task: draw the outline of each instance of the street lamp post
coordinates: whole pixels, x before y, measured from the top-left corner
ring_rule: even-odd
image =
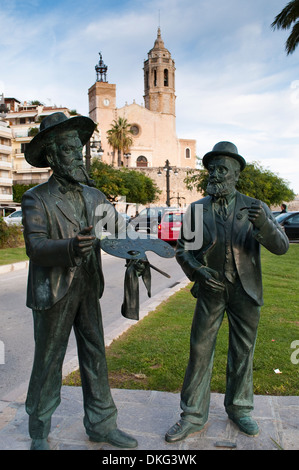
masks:
[[[104,150],[102,149],[101,142],[102,141],[98,141],[92,140],[94,141],[89,140],[86,145],[86,153],[85,157],[86,161],[86,170],[89,171],[90,169],[91,153],[91,149],[97,149],[97,152],[101,158],[102,154],[103,156]]]
[[[169,208],[170,206],[170,174],[173,170],[173,169],[170,165],[168,158],[165,163],[164,170],[165,172],[166,170],[166,204]],[[177,169],[175,167],[174,172],[174,174],[177,175],[178,173]],[[158,175],[161,175],[162,173],[160,169],[159,168]]]
[[[169,198],[171,199],[175,199],[177,200],[177,204],[179,208],[181,205],[180,200],[182,199],[186,199],[186,198],[179,195],[179,194],[178,192],[176,197]]]
[[[124,153],[124,157],[126,160],[126,167],[130,166],[128,165],[129,161],[130,156],[131,158],[131,153],[127,152],[129,153]]]
[[[86,153],[85,155],[86,169],[88,173],[90,169],[90,162],[91,158],[90,151],[90,140],[88,140],[88,142],[86,144]]]

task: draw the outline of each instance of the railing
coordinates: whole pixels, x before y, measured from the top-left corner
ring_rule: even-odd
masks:
[[[14,130],[13,132],[14,136],[14,138],[24,138],[28,137],[28,129],[22,131],[18,131]]]
[[[4,194],[0,193],[0,201],[13,201],[13,195],[11,194]]]
[[[11,153],[12,149],[12,147],[7,145],[1,144],[0,145],[0,152]]]
[[[0,177],[0,184],[12,184],[13,180],[14,179],[10,178]]]
[[[15,170],[19,171],[20,170],[24,170],[31,169],[32,167],[31,165],[24,160],[24,161],[15,162],[14,169]]]
[[[14,181],[14,184],[20,184],[24,185],[35,184],[39,184],[48,180],[46,179],[22,179],[18,180],[17,177]]]
[[[10,168],[11,170],[12,166],[12,162],[6,161],[2,161],[0,157],[0,168]]]

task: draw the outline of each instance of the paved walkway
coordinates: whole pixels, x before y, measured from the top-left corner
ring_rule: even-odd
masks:
[[[235,425],[227,418],[223,405],[223,394],[212,394],[209,420],[205,428],[199,433],[193,434],[183,441],[176,444],[169,444],[165,442],[164,435],[168,428],[179,418],[179,394],[151,391],[142,391],[113,389],[112,391],[118,410],[118,423],[119,427],[137,438],[139,445],[137,450],[156,451],[166,451],[170,454],[179,450],[189,451],[194,450],[221,450],[233,448],[240,450],[299,450],[299,397],[283,397],[255,396],[255,410],[253,415],[258,421],[260,428],[260,434],[256,437],[251,437],[241,434]],[[83,417],[82,394],[81,387],[64,387],[61,394],[62,402],[54,414],[52,421],[52,429],[48,439],[52,450],[113,450],[112,446],[89,442],[83,426]],[[9,404],[2,411],[0,422],[0,450],[28,450],[30,446],[30,440],[28,434],[28,417],[24,409],[24,401],[20,400]]]
[[[179,403],[180,395],[166,392],[112,389],[112,391],[118,410],[118,426],[138,439],[138,450],[166,452],[170,454],[180,451],[217,450],[225,449],[248,450],[299,450],[299,396],[291,397],[256,396],[253,417],[257,420],[260,427],[260,434],[256,437],[250,437],[240,433],[236,426],[228,419],[223,407],[224,395],[212,393],[211,398],[209,421],[203,430],[176,444],[167,444],[164,439],[165,432],[178,420],[180,411]],[[89,442],[83,426],[83,414],[82,391],[80,387],[69,387],[63,386],[61,395],[62,401],[53,416],[49,442],[52,450],[113,450],[112,446]],[[24,408],[27,384],[23,385],[0,401],[0,450],[30,450],[30,439],[28,433],[28,417]],[[189,282],[185,278],[173,290],[168,289],[144,303],[140,315],[141,319],[164,300]],[[105,341],[107,346],[134,322],[121,318],[105,332]],[[77,368],[78,363],[75,351],[71,351],[66,358],[64,369],[64,375]]]

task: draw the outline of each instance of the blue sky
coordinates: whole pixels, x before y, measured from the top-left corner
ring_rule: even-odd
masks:
[[[285,54],[285,41],[289,32],[272,30],[270,24],[289,0],[159,0],[71,0],[0,0],[0,45],[1,49],[0,72],[0,92],[23,101],[38,99],[48,105],[62,105],[88,116],[88,89],[96,81],[95,68],[100,50],[108,67],[108,82],[117,84],[117,107],[123,106],[125,102],[143,104],[143,62],[154,43],[160,18],[162,37],[176,64],[176,93],[177,135],[181,138],[193,138],[197,140],[197,153],[200,158],[220,140],[229,140],[236,144],[240,152],[248,162],[257,161],[291,183],[290,187],[299,195],[299,48],[290,57]]]

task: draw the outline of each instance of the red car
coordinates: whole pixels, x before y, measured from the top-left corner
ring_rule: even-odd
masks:
[[[177,240],[179,236],[183,218],[185,212],[181,210],[173,210],[167,211],[163,214],[160,224],[158,226],[158,238],[159,238],[165,241],[173,241]]]

